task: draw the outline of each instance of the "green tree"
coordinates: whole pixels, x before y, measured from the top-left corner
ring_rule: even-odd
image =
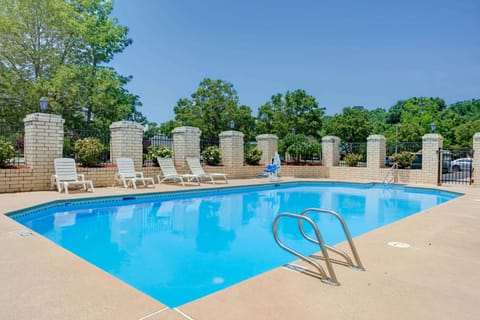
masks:
[[[475,133],[480,132],[480,119],[473,121],[467,122],[457,127],[455,131],[455,138],[456,146],[461,147],[467,148],[467,147],[471,148],[473,144],[473,137]]]
[[[371,134],[373,126],[370,120],[370,114],[363,106],[355,106],[353,107],[346,107],[341,114],[337,114],[328,121],[325,126],[324,135],[331,135],[338,136],[342,141],[349,142],[361,142],[366,141],[367,137]]]
[[[324,109],[319,107],[314,97],[309,95],[303,90],[298,89],[292,92],[287,91],[286,95],[277,94],[271,97],[271,100],[260,107],[257,119],[257,129],[258,133],[272,133],[281,138],[287,136],[294,129],[296,133],[319,138],[321,134],[322,124],[322,117],[324,113]]]
[[[254,123],[254,119],[251,115],[251,109],[246,106],[238,106],[238,96],[233,84],[222,80],[214,80],[206,78],[200,82],[199,87],[191,96],[191,99],[183,98],[179,100],[174,108],[175,119],[180,125],[198,127],[201,131],[204,138],[216,137],[223,131],[231,129],[230,124],[234,124],[234,129],[241,131],[250,130]]]
[[[38,101],[41,96],[46,96],[50,100],[49,111],[62,115],[66,119],[66,128],[84,128],[90,126],[90,120],[94,119],[93,127],[106,128],[113,121],[129,118],[140,104],[137,96],[131,94],[124,88],[130,78],[121,76],[104,64],[111,61],[115,53],[123,51],[131,42],[127,35],[127,28],[118,24],[116,19],[110,17],[113,6],[111,0],[21,0],[17,1],[0,0],[0,79],[0,115],[10,123],[20,124],[24,116],[28,113],[38,111]]]

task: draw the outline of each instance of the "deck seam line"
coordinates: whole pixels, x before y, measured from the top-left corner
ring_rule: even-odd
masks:
[[[149,318],[154,315],[159,314],[169,309],[169,308],[166,307],[162,309],[149,314],[138,319],[139,320],[144,320]]]
[[[177,308],[173,308],[173,309],[185,317],[189,320],[195,320],[183,312],[179,309]]]

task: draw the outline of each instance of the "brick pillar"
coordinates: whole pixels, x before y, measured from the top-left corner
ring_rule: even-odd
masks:
[[[263,135],[258,135],[256,138],[257,144],[257,148],[262,151],[262,155],[261,158],[260,163],[265,164],[270,164],[273,158],[276,151],[278,151],[278,138],[276,135],[270,134],[261,134]]]
[[[335,136],[326,136],[322,138],[322,163],[324,167],[329,167],[338,166],[340,157],[339,152],[340,138]]]
[[[423,136],[422,153],[422,168],[423,182],[429,184],[437,184],[439,160],[438,150],[443,147],[443,138],[440,134],[431,133]]]
[[[120,122],[115,122],[110,125],[110,132],[111,136],[110,145],[110,158],[113,164],[116,158],[123,157],[132,158],[135,166],[138,171],[143,165],[143,133],[144,127],[139,123],[131,121],[118,121]]]
[[[57,115],[40,113],[28,114],[24,119],[25,132],[24,139],[24,153],[26,165],[31,166],[33,170],[33,183],[32,190],[47,190],[51,188],[51,177],[54,172],[54,159],[63,157],[63,144],[64,134],[63,129],[64,119]]]
[[[367,168],[374,170],[385,167],[386,151],[386,138],[382,135],[370,135],[367,139]]]
[[[175,128],[172,132],[173,134],[174,161],[176,166],[186,166],[186,157],[200,157],[200,139],[201,131],[198,127],[183,126]]]
[[[473,163],[472,161],[473,168],[472,177],[473,181],[472,186],[479,187],[480,187],[480,132],[476,132],[473,138]]]
[[[244,133],[237,131],[231,130],[222,132],[219,136],[220,140],[220,148],[222,156],[222,164],[228,166],[243,166],[244,160]]]

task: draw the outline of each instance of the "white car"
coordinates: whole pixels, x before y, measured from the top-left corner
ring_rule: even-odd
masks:
[[[473,159],[471,158],[461,158],[451,161],[450,166],[450,172],[469,171],[472,169],[473,161]]]

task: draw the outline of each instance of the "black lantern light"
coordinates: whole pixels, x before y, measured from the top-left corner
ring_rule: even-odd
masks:
[[[436,128],[436,124],[435,123],[431,123],[430,128],[432,133],[434,133]]]
[[[40,109],[43,114],[46,110],[48,106],[48,99],[46,97],[42,96],[39,101]]]

